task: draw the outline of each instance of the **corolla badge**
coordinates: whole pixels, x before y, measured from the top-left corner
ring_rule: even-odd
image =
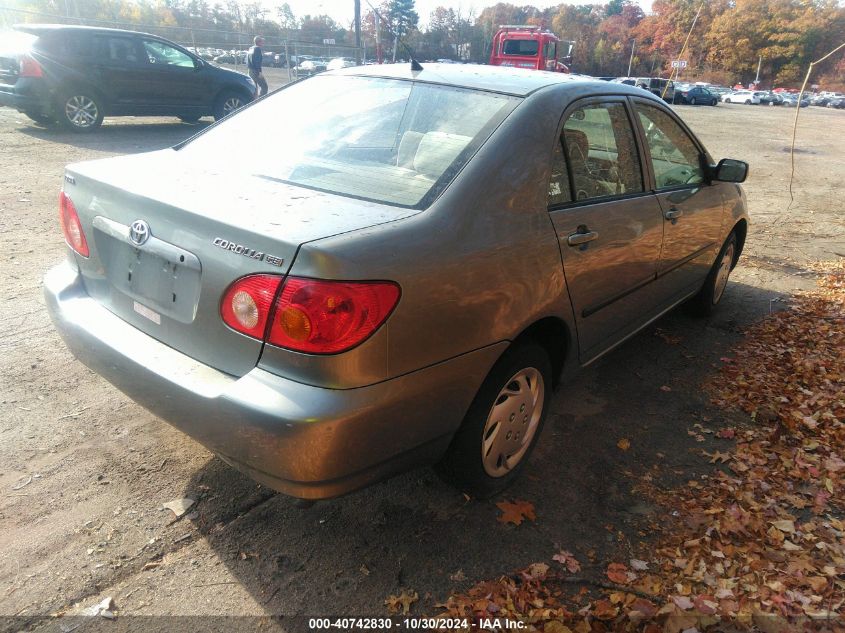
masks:
[[[151,234],[150,228],[147,222],[143,220],[135,220],[130,226],[129,237],[133,244],[140,246],[147,242]]]

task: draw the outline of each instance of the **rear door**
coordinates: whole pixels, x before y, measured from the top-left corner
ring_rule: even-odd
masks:
[[[125,112],[134,104],[143,98],[143,87],[137,81],[137,73],[142,61],[142,53],[136,39],[128,35],[105,33],[88,33],[83,31],[76,33],[71,32],[65,35],[70,56],[77,58],[84,64],[89,64],[91,71],[88,76],[92,78],[94,87],[105,96],[110,106],[110,114],[120,114]]]
[[[624,97],[583,100],[565,114],[555,150],[549,196],[550,215],[559,239],[567,285],[577,324],[580,359],[586,362],[637,328],[652,316],[657,302],[653,288],[663,236],[663,222],[660,208],[655,198],[645,187],[642,166],[635,142],[631,114]]]
[[[634,105],[642,132],[647,159],[654,179],[654,189],[663,215],[664,237],[658,271],[667,299],[690,292],[702,283],[719,250],[723,218],[723,200],[720,191],[706,182],[705,169],[707,160],[705,151],[672,113],[661,105],[636,99]]]

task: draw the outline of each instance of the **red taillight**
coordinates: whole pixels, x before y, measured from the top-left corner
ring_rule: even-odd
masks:
[[[76,252],[86,258],[89,256],[89,250],[86,238],[81,225],[79,217],[71,199],[61,190],[59,198],[59,207],[60,221],[67,244]]]
[[[19,69],[19,77],[42,77],[43,75],[42,67],[34,58],[27,54],[25,54],[20,58]]]
[[[306,353],[327,354],[342,352],[357,345],[374,333],[390,314],[396,305],[400,295],[399,286],[392,282],[345,282],[317,280],[291,277],[286,280],[276,305],[268,337],[270,344]]]
[[[223,297],[220,308],[222,318],[227,325],[239,332],[260,340],[264,339],[266,327],[277,290],[282,277],[273,275],[256,274],[240,278],[229,287]]]

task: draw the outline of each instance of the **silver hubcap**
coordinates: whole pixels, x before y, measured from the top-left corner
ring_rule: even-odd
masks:
[[[99,114],[96,103],[91,99],[83,95],[78,95],[70,98],[66,101],[65,108],[66,117],[74,126],[82,128],[90,127],[97,121]]]
[[[223,106],[223,113],[228,114],[235,110],[239,109],[241,107],[242,103],[240,99],[236,97],[230,97],[224,101]]]
[[[500,477],[505,475],[518,465],[527,451],[536,432],[542,414],[544,402],[544,383],[542,375],[536,368],[525,368],[514,375],[500,391],[488,415],[482,435],[481,453],[485,472],[492,477]]]
[[[726,287],[731,269],[734,253],[734,245],[730,244],[723,254],[716,277],[713,298],[713,304],[718,303]]]

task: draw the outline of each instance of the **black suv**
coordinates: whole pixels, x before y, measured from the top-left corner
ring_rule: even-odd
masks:
[[[153,35],[122,30],[62,25],[20,25],[0,36],[0,105],[13,107],[40,123],[58,122],[71,130],[83,132],[97,128],[105,116],[174,115],[187,122],[196,122],[201,116],[211,115],[219,119],[252,100],[255,94],[254,82],[245,75],[219,67],[200,58],[175,43]]]

